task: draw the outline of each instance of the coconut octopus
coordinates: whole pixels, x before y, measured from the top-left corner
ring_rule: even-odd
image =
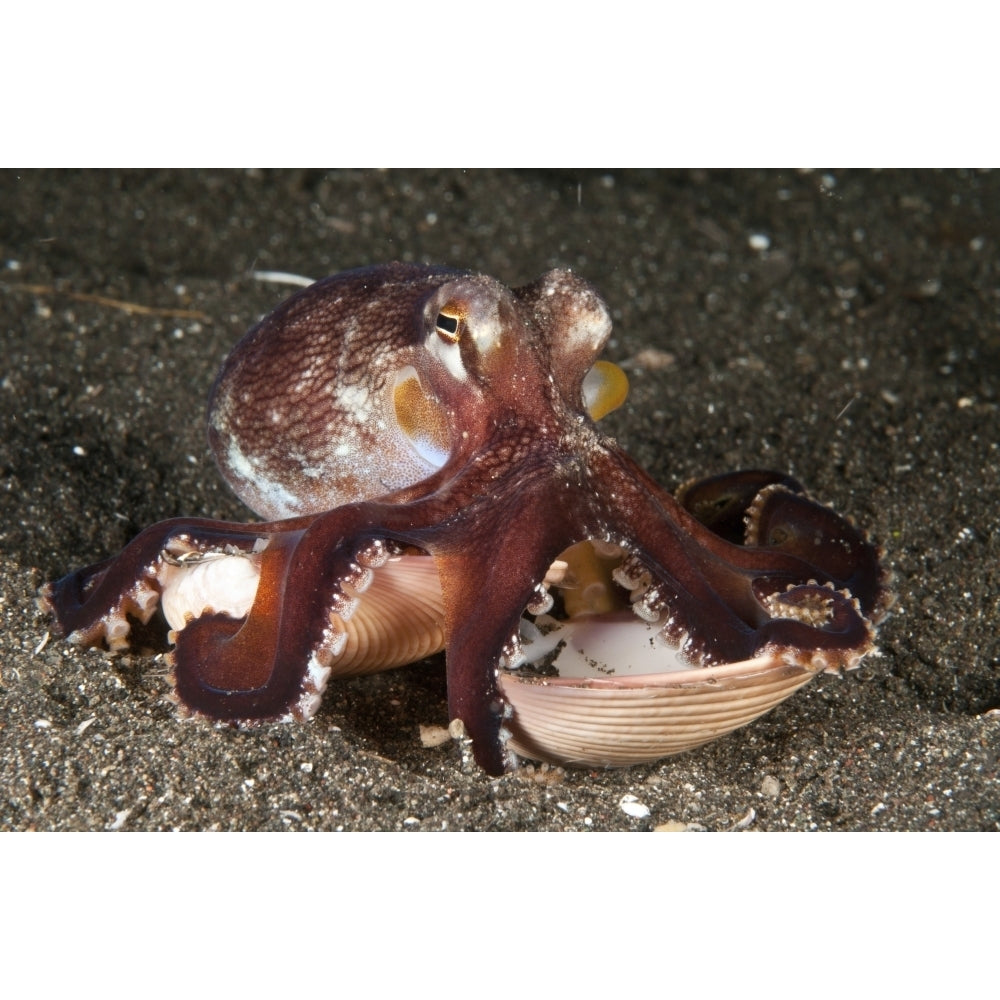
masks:
[[[185,517],[146,528],[118,555],[43,586],[40,600],[69,641],[119,651],[133,648],[137,623],[160,624],[170,643],[174,697],[184,712],[241,724],[313,716],[329,678],[408,664],[445,649],[449,717],[463,723],[477,763],[492,776],[512,768],[518,756],[582,765],[620,765],[655,759],[706,742],[754,719],[820,672],[854,668],[873,647],[874,627],[892,603],[877,550],[858,529],[779,472],[745,470],[690,483],[673,496],[652,480],[594,422],[623,401],[629,385],[621,368],[597,359],[611,331],[609,310],[593,286],[568,270],[551,270],[529,285],[511,290],[491,277],[442,267],[396,263],[348,271],[317,282],[288,299],[248,332],[225,362],[210,394],[209,441],[224,478],[264,523],[239,524]]]

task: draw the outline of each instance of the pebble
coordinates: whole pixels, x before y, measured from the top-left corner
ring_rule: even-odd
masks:
[[[761,782],[760,791],[766,797],[775,799],[779,798],[781,785],[779,779],[771,775],[766,775]]]
[[[631,817],[639,819],[648,817],[650,813],[649,807],[642,803],[634,795],[628,794],[623,796],[620,802],[620,809]]]

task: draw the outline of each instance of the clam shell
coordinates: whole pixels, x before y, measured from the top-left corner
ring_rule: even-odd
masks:
[[[430,557],[408,555],[392,561],[375,571],[371,586],[365,591],[355,611],[345,623],[348,643],[332,664],[336,676],[350,676],[377,672],[416,662],[441,651],[445,647],[443,603],[436,566]]]
[[[725,665],[619,678],[537,678],[506,672],[501,675],[501,688],[515,710],[508,725],[512,732],[509,748],[526,757],[567,765],[613,767],[649,762],[705,744],[757,719],[811,680],[820,671],[783,661],[778,655],[769,655]]]

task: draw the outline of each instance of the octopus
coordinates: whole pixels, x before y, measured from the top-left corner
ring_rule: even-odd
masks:
[[[246,334],[224,363],[209,396],[207,435],[219,469],[240,498],[263,520],[244,524],[196,518],[171,519],[143,530],[121,553],[42,587],[39,598],[61,636],[82,645],[137,652],[152,628],[170,643],[172,697],[182,713],[240,725],[313,717],[329,679],[401,666],[445,650],[449,716],[488,775],[500,775],[525,757],[591,766],[645,762],[706,742],[754,719],[819,673],[852,669],[873,649],[874,630],[892,603],[878,548],[850,521],[808,496],[797,480],[777,472],[747,469],[688,483],[674,494],[657,485],[597,423],[625,400],[629,382],[620,367],[598,358],[611,332],[610,310],[592,285],[569,270],[551,269],[531,285],[510,289],[491,277],[444,267],[395,263],[346,271],[315,283],[287,299]]]

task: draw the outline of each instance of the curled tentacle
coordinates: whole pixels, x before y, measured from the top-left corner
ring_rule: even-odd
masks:
[[[206,608],[175,631],[176,641],[173,659],[176,694],[187,708],[213,718],[231,721],[245,721],[279,717],[291,708],[293,713],[308,696],[322,687],[315,675],[322,669],[301,644],[306,635],[307,613],[301,602],[293,601],[293,569],[297,550],[306,531],[277,533],[268,538],[266,548],[258,554],[259,576],[253,603],[244,617],[236,618]]]
[[[793,586],[783,592],[765,596],[762,592],[761,600],[775,616],[758,630],[759,650],[772,649],[780,652],[790,661],[808,664],[815,670],[830,671],[853,668],[872,648],[872,626],[862,614],[857,601],[846,591],[838,591],[812,583]]]
[[[130,648],[131,617],[144,624],[149,622],[158,605],[171,567],[210,553],[250,553],[269,535],[268,526],[235,524],[201,519],[173,519],[156,524],[144,530],[116,556],[72,573],[42,587],[39,596],[42,606],[51,613],[59,631],[71,641],[84,645],[105,645],[116,652]],[[302,522],[290,522],[291,528]]]
[[[878,550],[857,527],[831,509],[803,495],[792,493],[779,486],[769,486],[758,495],[748,512],[747,543],[796,555],[816,569],[817,575],[841,589],[847,589],[858,601],[862,612],[876,622],[882,618],[891,603],[886,574],[880,564]]]
[[[795,478],[771,470],[743,470],[689,481],[682,485],[675,493],[676,500],[703,524],[724,539],[735,544],[745,544],[748,512],[761,491],[770,486],[779,485],[795,493],[804,494],[805,490]]]

